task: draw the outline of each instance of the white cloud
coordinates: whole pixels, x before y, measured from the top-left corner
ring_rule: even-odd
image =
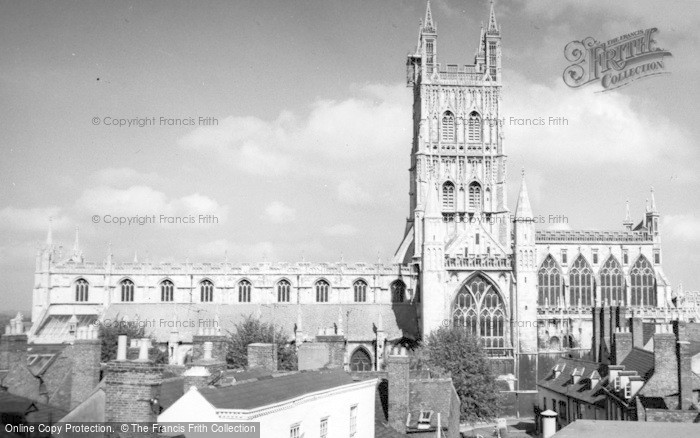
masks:
[[[683,215],[666,215],[662,217],[661,233],[675,239],[681,240],[685,242],[691,241],[696,242],[700,241],[700,218],[694,215],[687,214]]]
[[[123,189],[102,186],[85,190],[76,203],[77,210],[86,214],[95,215],[129,216],[138,215],[165,215],[169,216],[202,215],[212,214],[217,216],[220,224],[226,217],[228,208],[219,204],[216,200],[199,194],[194,194],[178,198],[170,198],[164,193],[147,186],[134,186]]]
[[[366,190],[361,187],[353,180],[345,180],[338,184],[337,191],[338,200],[347,204],[356,205],[365,204],[372,200],[372,196]]]
[[[144,173],[128,167],[123,167],[117,168],[114,167],[110,168],[106,168],[96,171],[94,175],[95,180],[99,186],[106,186],[124,188],[140,184],[148,185],[160,182],[161,178],[154,172],[148,173]]]
[[[49,224],[49,218],[52,218],[52,229],[57,230],[67,228],[70,222],[69,218],[61,212],[60,207],[24,208],[18,208],[9,206],[0,210],[0,227],[7,230],[24,231],[47,231]]]
[[[281,202],[275,201],[269,204],[268,204],[265,210],[264,218],[273,223],[279,223],[277,224],[293,222],[296,217],[296,211],[292,208],[287,206]]]
[[[638,164],[651,164],[656,160],[670,156],[682,157],[690,150],[688,136],[684,129],[657,112],[645,107],[634,106],[630,97],[619,93],[595,93],[588,91],[570,89],[559,80],[549,86],[530,82],[517,73],[509,71],[504,119],[507,141],[511,148],[517,146],[527,147],[527,154],[541,162],[546,162],[551,165],[566,163],[581,168],[601,165]],[[568,119],[568,125],[551,125],[549,117],[562,117]],[[520,120],[540,121],[545,125],[519,125]]]
[[[331,226],[325,227],[323,231],[325,235],[338,237],[345,236],[350,236],[358,234],[358,230],[355,226],[345,223],[333,225]]]
[[[272,122],[253,117],[226,117],[218,126],[197,128],[179,140],[180,146],[187,149],[213,152],[230,164],[247,173],[258,175],[281,175],[301,166],[306,169],[321,169],[342,168],[348,164],[348,160],[367,160],[373,157],[392,156],[403,148],[410,139],[411,112],[410,95],[403,86],[366,85],[358,89],[360,97],[340,101],[330,100],[317,100],[307,118],[301,118],[288,111],[284,111]]]
[[[222,261],[226,258],[233,263],[259,262],[264,259],[271,260],[275,260],[277,253],[277,248],[272,242],[263,241],[254,243],[242,244],[232,242],[226,239],[218,239],[197,245],[197,256]]]

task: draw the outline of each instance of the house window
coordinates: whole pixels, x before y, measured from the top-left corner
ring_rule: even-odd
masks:
[[[239,298],[239,302],[251,302],[251,282],[245,280],[240,281],[238,286]]]
[[[401,280],[397,280],[391,284],[391,294],[393,303],[403,303],[405,299],[405,288],[406,290],[405,284]]]
[[[84,302],[88,301],[89,297],[89,285],[86,280],[81,278],[75,282],[75,298],[76,302]]]
[[[290,432],[289,437],[292,438],[299,438],[301,437],[300,430],[300,424],[295,424],[290,427]]]
[[[481,121],[480,117],[477,112],[473,112],[469,115],[468,124],[468,141],[473,142],[477,142],[481,141]]]
[[[320,422],[320,435],[319,433],[320,438],[328,438],[328,417],[324,418],[322,418]]]
[[[366,297],[367,283],[363,280],[358,280],[353,283],[354,295],[354,302],[366,302]]]
[[[174,299],[174,287],[173,283],[169,280],[165,280],[160,284],[161,292],[161,301],[166,302],[172,302]]]
[[[357,430],[357,413],[358,407],[359,406],[355,405],[350,408],[350,419],[349,430],[350,434],[349,434],[351,438],[356,436]]]
[[[442,191],[442,198],[443,210],[448,211],[453,211],[455,207],[455,190],[453,182],[448,181],[443,184]]]
[[[278,297],[277,298],[278,302],[290,302],[290,283],[286,280],[280,280],[277,285],[277,293]]]
[[[455,136],[455,120],[454,115],[448,111],[444,113],[442,120],[442,141],[447,142],[454,142]]]
[[[567,408],[567,404],[563,401],[559,401],[559,410],[558,412],[561,418],[565,423],[568,422]]]
[[[125,279],[120,282],[121,290],[121,302],[134,302],[134,284],[130,279]]]
[[[205,280],[200,283],[200,298],[201,302],[213,302],[213,291],[214,287],[212,282],[208,280]]]
[[[329,285],[327,281],[323,280],[318,280],[315,285],[316,293],[316,302],[328,302],[328,297]]]

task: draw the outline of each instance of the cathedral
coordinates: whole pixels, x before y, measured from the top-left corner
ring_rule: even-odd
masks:
[[[511,392],[534,390],[537,356],[544,353],[590,351],[594,345],[600,309],[614,309],[620,319],[632,314],[648,321],[667,319],[679,312],[662,269],[658,213],[653,192],[642,219],[633,222],[628,211],[619,231],[537,230],[523,172],[515,209],[511,211],[507,197],[508,171],[502,117],[502,39],[493,5],[470,64],[440,63],[437,27],[429,3],[419,29],[417,46],[407,59],[407,84],[413,94],[413,139],[410,154],[408,220],[392,263],[268,263],[247,264],[186,262],[175,264],[114,260],[110,253],[101,263],[84,261],[77,234],[73,250],[64,252],[53,240],[51,229],[37,256],[29,341],[40,345],[70,342],[83,325],[141,325],[168,353],[171,363],[182,364],[191,356],[193,336],[224,334],[250,315],[280,327],[296,345],[326,335],[343,336],[345,367],[354,371],[383,370],[387,352],[395,342],[421,339],[440,327],[458,326],[480,337],[502,380],[508,381]]]

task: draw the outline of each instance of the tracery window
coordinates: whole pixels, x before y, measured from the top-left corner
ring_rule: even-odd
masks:
[[[247,280],[241,280],[238,285],[239,302],[246,303],[251,301],[251,283]]]
[[[471,210],[480,210],[482,205],[481,186],[476,182],[472,182],[469,186],[469,206]]]
[[[541,306],[547,305],[552,306],[558,305],[562,301],[562,279],[561,272],[556,264],[553,257],[549,255],[542,264],[538,272],[538,304]]]
[[[391,295],[393,303],[403,303],[405,300],[405,292],[406,288],[404,283],[400,280],[395,280],[391,285]]]
[[[569,272],[570,290],[570,300],[569,304],[572,306],[577,306],[580,300],[581,306],[592,306],[594,299],[594,286],[593,273],[589,265],[582,255],[579,255],[571,267]]]
[[[366,302],[366,297],[367,283],[363,280],[358,280],[353,283],[354,295],[354,302]]]
[[[453,182],[448,181],[443,184],[442,191],[442,198],[443,210],[448,211],[453,211],[455,207],[455,188]]]
[[[166,302],[170,302],[174,301],[174,287],[173,283],[169,280],[165,280],[160,283],[161,295],[161,301]]]
[[[454,300],[452,316],[454,325],[465,328],[472,335],[480,337],[485,348],[505,348],[505,306],[494,285],[482,275],[475,275],[460,290]]]
[[[477,142],[481,141],[481,119],[478,113],[473,112],[469,115],[468,124],[468,141],[473,142]]]
[[[649,261],[641,254],[630,270],[630,278],[631,306],[657,306],[656,291],[655,276],[653,268]]]
[[[134,302],[134,283],[129,279],[125,279],[120,282],[121,296],[121,302]]]
[[[363,348],[357,348],[353,353],[351,357],[350,364],[350,371],[372,371],[372,361],[370,356],[368,352]]]
[[[323,280],[318,280],[315,285],[316,293],[316,302],[328,302],[328,297],[329,285],[327,281]]]
[[[601,269],[600,274],[600,287],[602,302],[601,304],[613,305],[613,303],[617,303],[626,307],[627,301],[625,291],[624,279],[621,267],[618,261],[611,255],[607,260]]]
[[[84,302],[88,301],[89,297],[89,284],[85,279],[81,278],[75,282],[75,302]]]
[[[277,285],[277,302],[290,302],[290,288],[291,290],[290,283],[286,280],[280,280]]]
[[[200,302],[213,302],[213,297],[214,287],[212,282],[208,280],[203,280],[200,284]]]
[[[453,114],[449,110],[443,114],[442,123],[442,141],[447,142],[454,142],[455,138],[455,119]]]

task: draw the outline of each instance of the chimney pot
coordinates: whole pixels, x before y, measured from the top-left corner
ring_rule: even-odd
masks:
[[[140,341],[140,345],[138,361],[144,361],[144,362],[149,360],[149,356],[150,340],[149,338],[142,338]]]
[[[118,338],[117,359],[115,360],[120,361],[126,361],[127,345],[127,336],[125,335],[119,335]]]

